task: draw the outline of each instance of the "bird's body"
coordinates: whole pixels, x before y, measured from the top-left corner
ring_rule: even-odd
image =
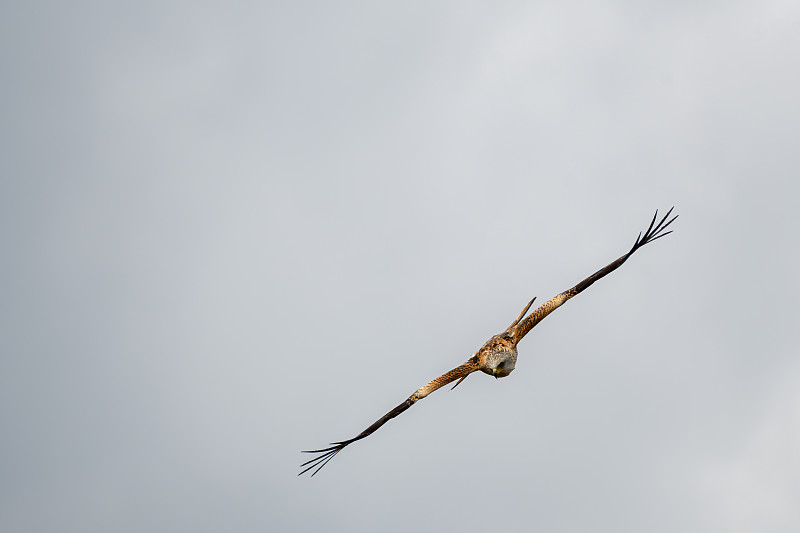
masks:
[[[480,371],[496,378],[506,377],[514,370],[517,358],[517,344],[531,329],[553,311],[606,275],[618,268],[636,251],[643,246],[670,233],[664,231],[678,216],[666,221],[672,211],[672,208],[654,228],[657,212],[644,235],[640,234],[630,251],[566,291],[562,292],[540,306],[529,315],[525,316],[536,298],[531,300],[506,330],[492,337],[471,357],[463,364],[431,381],[416,391],[408,398],[354,438],[334,443],[327,448],[305,452],[321,454],[300,466],[307,466],[300,474],[314,469],[313,476],[338,453],[347,446],[370,435],[389,420],[397,416],[431,393],[456,380],[454,388],[473,372]]]

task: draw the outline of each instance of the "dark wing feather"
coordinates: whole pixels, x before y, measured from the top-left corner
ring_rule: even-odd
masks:
[[[673,206],[667,213],[656,225],[658,210],[655,214],[648,228],[644,234],[640,233],[630,251],[585,279],[572,288],[561,293],[543,304],[522,321],[517,320],[518,323],[513,325],[509,328],[515,343],[519,342],[531,329],[553,311],[562,305],[568,300],[581,292],[603,277],[615,270],[640,248],[672,232],[673,231],[663,231],[679,216],[677,215],[667,221],[674,208]]]
[[[473,356],[468,361],[456,368],[436,378],[418,390],[402,403],[387,413],[381,418],[355,437],[344,441],[331,443],[330,447],[317,450],[303,451],[303,453],[320,454],[299,466],[305,467],[298,475],[305,473],[313,469],[312,477],[342,450],[347,446],[372,434],[384,424],[405,411],[415,403],[429,394],[455,380],[463,380],[471,373],[479,369],[477,357]]]

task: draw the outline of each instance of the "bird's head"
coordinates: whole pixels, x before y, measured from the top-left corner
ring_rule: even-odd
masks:
[[[506,377],[514,370],[517,357],[516,350],[503,347],[492,351],[487,355],[484,372],[496,378]]]

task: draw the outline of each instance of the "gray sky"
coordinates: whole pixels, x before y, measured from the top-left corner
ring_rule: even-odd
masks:
[[[798,219],[800,6],[795,2],[599,2],[387,3],[161,2],[18,3],[6,7],[0,23],[0,58],[3,74],[0,135],[0,324],[0,530],[20,532],[263,531],[425,531],[789,532],[800,529],[800,361],[798,357]],[[680,212],[674,234],[638,252],[631,261],[549,317],[521,342],[517,370],[506,380],[474,375],[454,391],[441,390],[338,456],[314,479],[296,477],[303,450],[353,436],[435,376],[463,362],[489,337],[505,328],[532,295],[544,301],[624,253],[658,208]]]

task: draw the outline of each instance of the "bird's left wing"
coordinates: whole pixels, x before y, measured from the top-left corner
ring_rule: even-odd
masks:
[[[419,400],[442,387],[456,380],[463,380],[471,373],[479,370],[477,356],[473,356],[468,361],[456,368],[438,377],[416,391],[407,399],[355,437],[344,441],[332,443],[330,447],[318,450],[303,451],[303,453],[319,454],[314,458],[302,464],[301,468],[306,467],[298,476],[313,469],[312,477],[337,454],[348,445],[369,436],[387,422],[405,411]]]
[[[615,270],[620,266],[641,247],[673,232],[665,231],[679,215],[669,218],[674,208],[673,206],[656,225],[658,210],[655,214],[648,228],[644,234],[640,233],[631,249],[627,253],[585,279],[570,289],[559,294],[540,306],[523,320],[522,318],[530,307],[533,301],[529,303],[520,315],[507,330],[516,344],[536,325],[548,315],[567,301],[587,288],[597,281]]]

